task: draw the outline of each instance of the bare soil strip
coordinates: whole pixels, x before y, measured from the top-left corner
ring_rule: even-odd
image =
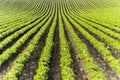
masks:
[[[67,29],[67,28],[64,24],[64,27],[66,38],[70,47],[71,56],[73,61],[73,69],[75,76],[75,80],[87,80],[86,76],[85,78],[86,74],[86,70],[85,72],[84,69],[82,65],[83,65],[83,63],[82,59],[78,58],[76,58],[76,54],[77,54],[75,50],[76,47],[75,46],[72,40],[71,41],[71,37],[68,30]]]
[[[50,66],[50,70],[48,80],[61,80],[61,74],[60,61],[60,47],[59,36],[58,23],[57,21],[57,23],[54,35],[54,47],[52,51],[52,54]]]

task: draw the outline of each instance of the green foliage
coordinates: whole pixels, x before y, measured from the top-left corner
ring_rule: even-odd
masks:
[[[75,27],[89,40],[98,51],[98,52],[102,54],[103,58],[108,61],[109,65],[120,75],[120,69],[119,71],[120,66],[120,62],[119,58],[118,60],[114,58],[111,52],[107,49],[103,43],[97,40],[92,36],[78,24],[82,24],[82,26],[88,28],[88,30],[92,30],[90,31],[92,32],[101,38],[104,39],[110,43],[112,43],[110,44],[116,46],[116,48],[119,48],[119,44],[118,46],[116,45],[120,43],[118,41],[115,43],[114,44],[115,40],[111,38],[108,37],[110,36],[108,36],[103,33],[99,31],[99,32],[96,31],[98,30],[96,30],[91,26],[83,22],[78,19],[73,15],[69,14],[70,15],[65,14],[68,18],[70,22],[72,22]],[[89,75],[94,74],[93,70],[92,73]],[[100,33],[98,34],[96,33]]]
[[[59,23],[59,32],[60,46],[60,52],[61,56],[60,60],[61,74],[63,80],[74,80],[75,75],[73,71],[71,65],[72,67],[72,62],[73,62],[71,58],[71,56],[70,49],[65,36],[63,25],[60,13],[59,14],[59,21],[58,19]]]
[[[57,19],[57,10],[56,12],[54,11],[52,12],[55,12],[55,15],[54,19],[50,28],[49,32],[47,36],[46,42],[42,52],[41,53],[41,58],[39,59],[38,68],[36,71],[36,75],[34,76],[34,80],[47,80],[48,78],[47,72],[48,73],[50,69],[49,67],[51,55],[52,53],[51,52],[54,45],[54,40],[53,42],[54,34],[54,33],[56,25],[57,21],[56,23]]]
[[[12,76],[17,78],[18,75],[21,75],[21,73],[23,69],[25,64],[29,59],[33,52],[37,46],[36,46],[38,43],[41,37],[47,28],[51,21],[53,17],[54,16],[51,16],[47,23],[43,26],[33,38],[30,42],[27,47],[18,57],[12,65],[11,69],[10,70],[6,75],[4,78],[4,80],[10,80],[8,79],[12,77]],[[33,30],[34,33],[36,29],[37,30],[36,28],[38,27],[38,29],[41,25],[42,27],[42,24],[37,25],[36,27],[35,27],[34,26],[35,30],[33,28],[34,32]],[[50,14],[46,17],[47,18],[42,21],[44,22],[49,18]],[[12,74],[14,75],[9,75]]]
[[[78,58],[81,58],[83,60],[84,64],[83,65],[87,72],[88,78],[88,79],[97,80],[97,79],[101,80],[105,80],[105,75],[104,77],[103,71],[101,71],[99,67],[98,68],[98,64],[97,66],[94,61],[93,60],[93,59],[89,53],[89,51],[88,51],[86,46],[79,38],[73,29],[72,26],[68,21],[69,20],[71,22],[76,26],[79,27],[79,26],[75,24],[78,24],[74,22],[76,21],[74,21],[68,16],[64,10],[65,10],[64,8],[63,11],[61,9],[61,13],[64,21],[71,36],[72,42],[74,43],[76,47],[76,51],[78,54],[77,53]],[[77,29],[79,30],[82,28]],[[66,15],[67,17],[67,18],[65,17]],[[62,12],[64,11],[64,13]],[[68,18],[68,20],[67,19]]]

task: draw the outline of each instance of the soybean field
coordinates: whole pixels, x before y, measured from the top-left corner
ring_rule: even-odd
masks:
[[[0,80],[120,80],[120,0],[0,0]]]

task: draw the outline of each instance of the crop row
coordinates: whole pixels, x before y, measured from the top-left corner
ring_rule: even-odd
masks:
[[[112,73],[119,74],[114,76],[119,76],[120,74],[120,60],[115,58],[112,53],[107,47],[106,49],[106,45],[111,47],[115,49],[116,51],[120,51],[120,40],[119,36],[120,30],[119,24],[117,21],[110,24],[108,23],[112,21],[104,22],[105,21],[107,17],[106,16],[104,20],[103,21],[101,17],[100,20],[96,21],[99,18],[95,18],[98,17],[96,16],[103,15],[102,13],[97,14],[95,13],[97,8],[104,7],[109,7],[111,2],[111,1],[107,0],[100,3],[99,4],[99,0],[52,0],[6,0],[2,2],[1,1],[0,5],[3,7],[0,7],[0,11],[5,13],[0,13],[0,18],[4,20],[0,22],[0,52],[1,50],[0,57],[0,67],[4,66],[4,63],[9,61],[14,56],[16,57],[10,66],[10,68],[6,73],[3,80],[18,80],[26,66],[26,63],[29,63],[30,58],[31,58],[38,47],[39,43],[42,42],[41,40],[44,34],[46,34],[45,37],[45,44],[42,49],[42,52],[40,49],[39,53],[35,52],[40,55],[39,60],[37,63],[36,73],[31,76],[35,80],[45,80],[49,79],[49,73],[51,69],[51,63],[52,63],[51,59],[53,57],[52,54],[54,54],[54,47],[57,48],[55,43],[58,43],[54,41],[56,37],[55,31],[58,27],[59,40],[59,44],[58,53],[57,52],[55,53],[60,54],[60,58],[59,60],[60,64],[58,65],[60,68],[60,75],[57,76],[64,80],[72,80],[79,79],[81,76],[83,79],[94,80],[106,80],[108,77],[107,73],[103,66],[101,66],[99,59],[101,59],[105,65],[106,65],[110,68]],[[91,44],[94,49],[92,50],[98,51],[92,53],[91,50],[90,46]],[[74,69],[76,64],[77,64],[78,68],[79,68],[79,72],[74,70],[78,70],[78,69]],[[92,10],[93,12],[89,12],[85,14],[85,12]],[[96,55],[102,57],[97,59]],[[107,14],[111,15],[114,11],[110,13],[110,14],[106,12]],[[116,13],[117,15],[113,17],[115,17],[120,16]],[[20,47],[24,48],[20,51]],[[95,16],[90,15],[94,13]],[[102,10],[100,9],[99,8],[98,12]],[[50,74],[50,76],[55,76],[51,74]],[[95,9],[95,12],[94,10],[90,9]],[[46,31],[48,31],[47,35]],[[10,43],[10,47],[8,46]],[[54,65],[54,61],[53,59],[53,63]],[[106,9],[108,12],[109,10]],[[83,74],[80,76],[78,75]],[[9,5],[6,4],[9,3]],[[114,26],[117,25],[116,27]],[[14,44],[11,43],[13,42]],[[24,47],[25,44],[25,48]]]
[[[11,79],[16,80],[17,80],[18,75],[20,75],[23,69],[25,64],[29,59],[33,52],[37,46],[37,44],[38,44],[41,37],[44,33],[48,26],[50,24],[54,14],[52,12],[52,15],[49,19],[44,25],[33,38],[30,42],[27,47],[18,57],[15,61],[14,63],[13,61],[13,63],[10,70],[6,75],[4,79],[5,80]],[[49,14],[48,18],[50,16]],[[38,26],[40,26],[39,24]],[[47,17],[46,18],[47,20]]]
[[[50,63],[51,55],[52,53],[51,52],[53,48],[54,44],[53,37],[54,39],[54,32],[56,27],[57,19],[57,10],[55,11],[55,8],[53,12],[55,12],[55,17],[54,18],[51,26],[49,30],[49,33],[48,33],[44,48],[43,47],[43,52],[42,50],[41,55],[38,63],[38,67],[36,71],[36,75],[34,76],[34,80],[44,80],[48,79],[48,73],[50,69],[49,65]]]
[[[83,25],[83,22],[76,18],[75,15],[70,14],[66,14],[66,15],[71,23],[86,37],[93,45],[99,52],[99,54],[100,52],[103,57],[115,71],[120,75],[119,66],[120,64],[119,63],[120,61],[116,59],[112,56],[112,53],[108,50],[107,49],[103,43],[97,40],[92,36],[85,30],[84,31],[83,27],[87,27],[90,29],[87,29],[92,31],[90,32],[94,32],[94,34],[101,35],[102,39],[103,37],[106,38],[104,36],[106,35],[102,34],[101,33],[102,32],[100,32],[95,33],[94,31],[98,31],[94,29],[93,31],[92,28],[91,26],[86,24],[85,22]],[[79,25],[82,24],[82,26]],[[118,45],[117,48],[119,48]],[[100,33],[99,34],[98,34],[96,33]],[[114,42],[113,43],[114,45]]]
[[[103,70],[102,72],[96,63],[95,65],[95,61],[94,63],[93,59],[90,54],[86,46],[80,39],[74,31],[71,24],[70,24],[65,16],[66,14],[63,14],[62,10],[61,10],[63,18],[64,21],[66,25],[68,30],[70,33],[72,41],[75,45],[76,47],[76,49],[75,49],[78,54],[76,55],[77,57],[82,59],[84,63],[83,65],[86,71],[87,71],[88,79],[90,79],[94,80],[98,79],[102,80],[106,78],[105,77],[103,74]],[[64,8],[63,9],[64,13],[65,13]],[[72,22],[73,24],[73,21]]]

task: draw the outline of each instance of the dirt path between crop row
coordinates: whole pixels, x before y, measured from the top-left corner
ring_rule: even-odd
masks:
[[[86,72],[84,70],[83,65],[82,67],[83,63],[82,59],[79,58],[78,60],[77,56],[76,58],[77,54],[75,50],[75,46],[74,42],[73,42],[68,29],[67,28],[67,27],[64,23],[64,27],[66,38],[68,42],[70,49],[71,57],[73,61],[73,69],[75,76],[75,80],[85,80],[83,79],[87,80],[88,79],[84,76],[86,76]]]
[[[59,35],[58,24],[58,20],[57,22],[54,34],[54,46],[52,51],[52,55],[50,65],[50,69],[49,76],[48,80],[61,80],[61,74],[60,61],[60,46]]]

